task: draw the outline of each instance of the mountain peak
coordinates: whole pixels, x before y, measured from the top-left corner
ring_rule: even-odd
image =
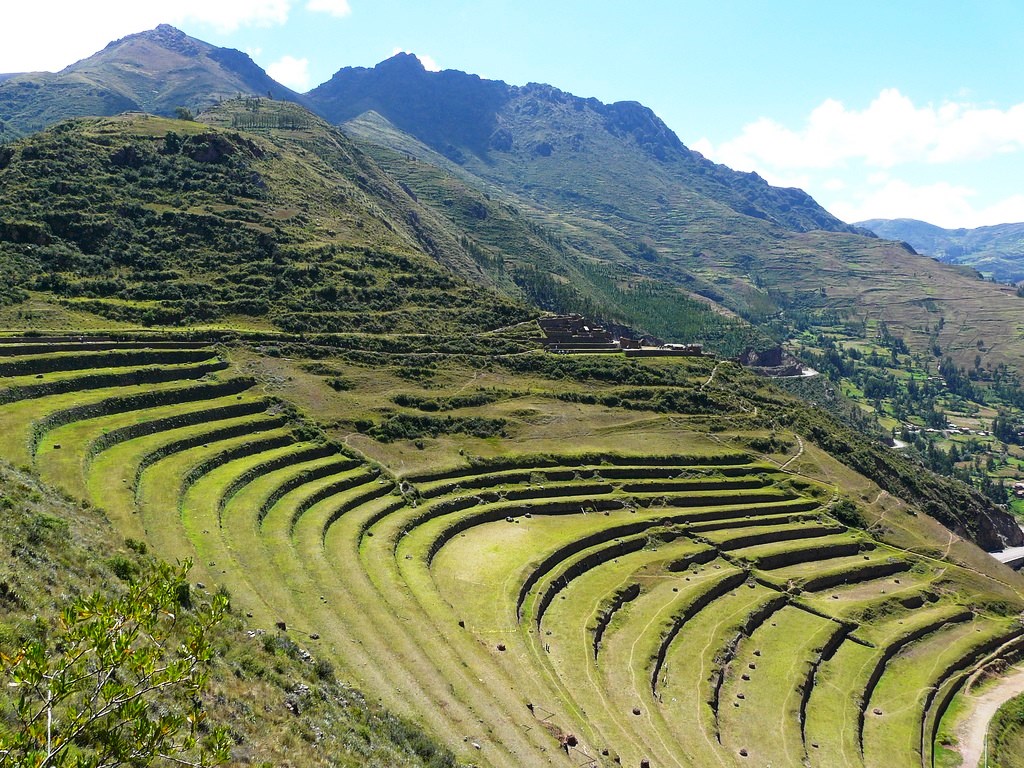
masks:
[[[373,69],[384,71],[421,72],[425,72],[426,68],[416,54],[407,52],[398,52],[391,57],[377,64]]]
[[[112,50],[128,44],[139,42],[148,42],[156,44],[167,50],[184,56],[193,57],[200,55],[204,50],[208,50],[214,47],[190,37],[182,31],[168,24],[161,24],[152,29],[130,35],[107,44],[105,50]]]
[[[0,118],[6,125],[7,135],[15,137],[41,129],[60,119],[88,115],[111,115],[126,111],[142,111],[171,116],[181,106],[197,113],[223,100],[240,94],[264,96],[302,103],[303,97],[276,82],[244,52],[229,48],[221,48],[194,38],[169,24],[161,24],[152,29],[123,37],[110,43],[102,50],[65,68],[62,72],[0,78]]]

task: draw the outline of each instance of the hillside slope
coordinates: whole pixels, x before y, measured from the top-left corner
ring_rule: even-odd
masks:
[[[126,111],[140,111],[169,116],[180,106],[196,112],[238,95],[256,95],[301,102],[301,96],[273,80],[245,54],[234,49],[220,48],[188,36],[171,26],[161,25],[153,29],[113,41],[101,51],[56,73],[28,73],[6,76],[0,82],[0,122],[5,129],[0,139],[9,139],[40,130],[63,119],[80,116],[113,115]]]
[[[8,292],[22,288],[43,290],[113,318],[164,324],[206,322],[237,315],[292,331],[383,331],[497,327],[529,317],[528,309],[484,286],[489,282],[441,220],[415,201],[346,138],[297,106],[249,99],[225,104],[221,122],[231,124],[233,109],[272,123],[292,138],[281,140],[193,122],[139,115],[86,119],[62,124],[5,149],[0,159],[1,215],[0,248]]]
[[[705,357],[631,359],[606,355],[500,354],[501,339],[489,334],[449,355],[431,337],[278,338],[215,344],[184,333],[107,336],[0,336],[0,456],[61,489],[61,516],[4,514],[0,529],[14,546],[0,601],[15,595],[78,588],[86,578],[57,582],[59,558],[72,557],[111,591],[119,586],[94,560],[130,577],[141,569],[141,541],[165,559],[192,558],[195,599],[224,593],[254,629],[221,636],[210,707],[234,731],[237,765],[455,765],[409,721],[445,742],[462,764],[500,768],[551,765],[744,765],[748,757],[778,766],[919,766],[932,754],[936,724],[967,677],[1014,654],[1024,643],[1019,618],[1024,580],[960,536],[994,543],[1021,530],[975,491],[936,477],[734,364]],[[7,485],[0,469],[0,490],[18,512],[43,495]],[[387,715],[335,678],[357,686],[405,721]],[[37,626],[22,606],[14,632],[27,635]],[[100,504],[109,524],[80,525]],[[890,762],[880,759],[894,742],[903,746]],[[0,630],[0,648],[19,640]],[[91,554],[67,542],[87,541]]]
[[[318,766],[344,768],[374,764],[422,768],[449,768],[455,764],[452,755],[417,728],[387,712],[335,677],[332,661],[313,646],[314,655],[284,635],[263,630],[244,620],[237,606],[208,637],[216,650],[203,703],[208,715],[205,727],[227,728],[232,738],[231,765]],[[155,570],[155,559],[143,541],[124,538],[124,532],[112,526],[101,510],[69,500],[27,473],[13,469],[5,459],[0,462],[0,502],[4,506],[0,529],[4,545],[0,558],[0,652],[12,657],[27,642],[38,638],[42,632],[60,633],[60,612],[72,597],[100,593],[107,597],[123,595],[131,581],[147,579]],[[14,717],[6,694],[0,697],[0,745],[4,744]],[[186,585],[190,603],[197,606],[210,600],[215,590],[204,585]],[[61,722],[55,722],[55,732],[60,735]]]
[[[925,222],[912,219],[871,219],[857,224],[874,232],[880,237],[907,242],[920,253],[935,257],[944,262],[969,266],[1001,282],[1018,282],[1024,279],[1024,223],[1011,223],[973,228],[946,229]]]
[[[1024,364],[1024,345],[1015,330],[1021,303],[1011,290],[981,281],[972,270],[939,264],[896,243],[859,234],[862,230],[837,223],[801,192],[771,188],[758,179],[715,166],[686,149],[652,112],[636,104],[604,105],[537,84],[518,88],[453,71],[429,74],[412,56],[402,55],[369,69],[344,69],[308,95],[316,108],[332,120],[346,120],[343,128],[408,185],[415,185],[415,168],[393,160],[395,153],[440,167],[490,195],[512,205],[582,253],[592,268],[620,286],[638,286],[645,297],[657,285],[714,303],[781,337],[810,318],[863,325],[867,333],[881,320],[918,355],[939,348],[967,367],[979,352],[986,367]],[[622,320],[643,325],[637,303],[623,302]]]

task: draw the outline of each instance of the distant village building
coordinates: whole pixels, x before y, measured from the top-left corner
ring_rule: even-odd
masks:
[[[543,317],[538,319],[538,323],[545,336],[545,346],[549,351],[578,353],[595,352],[617,352],[621,348],[614,340],[610,331],[601,326],[590,323],[584,316],[577,314]]]
[[[664,356],[699,356],[703,354],[702,344],[667,344],[651,337],[634,338],[625,334],[630,330],[617,325],[618,338],[606,327],[596,324],[579,314],[569,314],[543,317],[538,319],[538,324],[545,336],[545,348],[556,353],[586,353],[601,352],[606,353],[623,351],[629,357]]]

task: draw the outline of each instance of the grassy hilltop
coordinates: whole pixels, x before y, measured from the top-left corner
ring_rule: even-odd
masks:
[[[498,327],[530,316],[527,307],[454,277],[444,266],[469,261],[462,248],[439,227],[436,218],[423,209],[343,137],[302,112],[310,128],[291,128],[294,143],[278,144],[234,130],[217,130],[201,123],[137,115],[67,122],[2,151],[0,181],[4,189],[0,243],[9,298],[17,299],[19,289],[43,291],[111,319],[178,325],[242,317],[242,324],[272,325],[291,331],[403,331]],[[291,113],[271,112],[274,121]]]

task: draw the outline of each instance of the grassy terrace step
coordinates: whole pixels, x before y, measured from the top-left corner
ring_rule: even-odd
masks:
[[[687,481],[726,482],[734,478],[733,483],[725,487],[735,487],[735,483],[758,482],[759,487],[770,484],[779,475],[776,468],[766,465],[738,465],[673,467],[630,466],[585,466],[554,468],[531,471],[518,469],[414,484],[423,498],[431,498],[456,492],[479,489],[548,483],[565,483],[575,481],[597,480],[601,482],[676,481],[685,489]]]
[[[163,416],[156,416],[157,409],[146,412],[151,418],[140,420],[116,426],[110,425],[86,447],[86,463],[91,462],[97,455],[123,442],[158,433],[209,425],[218,422],[245,419],[246,423],[257,423],[245,417],[265,414],[272,404],[269,400],[249,399],[240,400],[236,398],[233,402],[229,401],[218,404],[206,403],[176,406],[176,412]],[[286,417],[265,415],[279,427],[286,422]]]
[[[541,659],[563,691],[586,715],[586,719],[603,739],[598,745],[607,745],[620,754],[624,765],[637,765],[640,757],[657,758],[660,764],[671,765],[670,749],[658,744],[662,740],[671,743],[670,734],[653,726],[656,720],[645,703],[640,719],[627,714],[638,701],[646,701],[644,665],[648,655],[638,630],[655,619],[657,608],[677,599],[688,590],[701,587],[700,578],[710,578],[720,572],[710,569],[700,577],[669,570],[669,564],[698,551],[698,545],[677,540],[656,550],[643,550],[623,556],[585,573],[570,583],[563,593],[565,599],[555,600],[548,610],[542,636]],[[604,642],[598,637],[602,650],[594,656],[595,623],[615,600],[617,594],[621,599],[616,609],[609,612],[607,631],[613,659],[605,663]],[[615,689],[605,685],[605,675],[615,675],[617,681],[634,680],[641,688]],[[627,645],[637,649],[631,659],[617,654],[616,649]],[[637,741],[650,745],[643,751],[633,751],[625,746]]]
[[[545,612],[557,595],[579,576],[616,558],[639,551],[652,545],[651,537],[658,538],[657,550],[664,555],[675,555],[674,562],[681,563],[684,556],[695,562],[707,562],[715,557],[714,549],[697,544],[685,538],[681,532],[669,529],[660,531],[655,529],[590,547],[562,560],[559,567],[548,574],[541,581],[533,576],[540,568],[533,570],[525,582],[537,585],[536,599],[524,609],[525,597],[521,591],[517,612],[532,615],[539,629],[542,623]],[[681,541],[681,547],[673,546],[677,541]]]
[[[198,558],[195,544],[187,537],[183,522],[187,492],[217,469],[223,468],[223,475],[206,487],[206,495],[198,497],[205,503],[214,504],[214,519],[219,491],[239,473],[243,472],[255,462],[309,448],[308,444],[296,443],[288,428],[280,428],[267,433],[229,438],[161,458],[149,466],[141,475],[136,493],[131,493],[126,482],[123,492],[114,497],[122,513],[132,516],[145,531],[146,538],[169,558],[194,557],[194,575],[197,580],[216,583],[206,561]],[[104,467],[118,468],[107,463],[121,451],[131,451],[127,457],[141,457],[159,446],[152,444],[153,438],[141,438],[106,452],[91,468],[90,483],[102,488]],[[230,451],[236,456],[233,462],[221,458]],[[196,467],[205,467],[205,471],[197,476]],[[217,525],[200,530],[216,531]],[[270,440],[273,447],[263,447]]]
[[[811,764],[825,766],[839,764],[855,766],[862,765],[861,740],[864,713],[873,689],[889,660],[904,647],[946,626],[969,620],[972,616],[959,605],[943,603],[918,603],[908,600],[919,607],[898,612],[871,624],[858,627],[855,634],[869,642],[847,642],[821,664],[807,708],[806,737]]]
[[[934,633],[922,640],[908,645],[890,661],[870,699],[865,720],[863,735],[865,766],[886,765],[895,768],[918,768],[921,764],[921,737],[924,711],[935,690],[947,676],[968,666],[971,662],[1019,632],[1010,620],[998,621],[978,618]]]
[[[176,454],[235,438],[245,438],[253,436],[259,438],[246,443],[254,453],[285,445],[295,440],[286,417],[266,415],[261,418],[242,417],[209,423],[193,428],[180,428],[173,431],[174,439],[156,444],[139,459],[131,483],[132,492],[136,492],[143,472],[158,461]]]
[[[785,606],[740,643],[722,686],[718,712],[722,745],[729,754],[736,755],[744,748],[753,764],[799,766],[804,760],[804,747],[801,728],[802,698],[818,656],[843,630],[842,625],[792,606]]]
[[[712,479],[706,478],[671,480],[654,480],[624,483],[620,486],[622,491],[628,493],[649,493],[682,494],[704,490],[708,491],[727,490],[750,490],[766,488],[772,485],[772,479],[764,477],[744,477],[721,479]]]
[[[865,582],[874,582],[909,570],[914,564],[913,560],[897,550],[877,544],[874,549],[860,553],[798,563],[774,569],[768,577],[775,582],[799,587],[809,593],[828,589],[835,592],[838,585],[853,585]]]
[[[609,528],[574,542],[546,558],[529,575],[521,588],[517,602],[517,613],[522,614],[527,595],[542,578],[546,585],[541,590],[532,612],[539,626],[545,610],[561,589],[585,571],[602,564],[608,560],[652,544],[651,536],[666,542],[674,541],[678,536],[692,534],[692,526],[681,527],[677,524],[668,529],[663,528],[666,522],[672,522],[672,517],[653,522],[643,521]],[[797,529],[808,536],[824,535],[837,529],[822,526],[817,528]],[[696,550],[706,556],[696,562],[704,562],[714,557],[714,550],[709,547]],[[690,564],[685,558],[672,563],[674,570],[683,570]],[[719,550],[727,550],[729,546],[723,546],[712,540]],[[558,565],[563,565],[554,574],[548,575]],[[785,514],[782,521],[789,522],[790,516]],[[748,524],[745,516],[740,523]],[[579,550],[586,544],[588,549]]]
[[[33,377],[16,377],[5,379],[0,384],[0,405],[61,394],[96,389],[199,379],[207,375],[226,369],[229,364],[221,360],[215,360],[210,362],[192,363],[176,365],[155,365],[105,369],[99,372],[83,373],[79,371],[61,372]]]
[[[314,463],[318,466],[335,466],[339,460],[336,453],[336,449],[329,445],[317,443],[303,443],[298,447],[278,453],[268,452],[243,457],[227,456],[221,454],[202,464],[198,465],[186,476],[182,486],[183,496],[187,486],[222,464],[226,458],[231,460],[233,470],[241,469],[220,492],[217,498],[218,514],[222,513],[229,502],[249,485],[272,473],[301,466],[315,472]]]
[[[295,509],[311,496],[342,481],[350,488],[363,483],[368,477],[358,466],[334,453],[280,466],[262,473],[237,490],[226,503],[214,505],[190,504],[184,516],[185,525],[200,552],[206,557],[223,558],[228,551],[244,574],[272,573],[277,554],[262,535],[261,527],[268,514],[286,515],[286,519],[273,521],[275,528],[289,528]],[[268,602],[286,605],[288,599],[287,586],[279,582],[267,583],[262,578],[252,586],[259,589],[264,600],[276,593],[280,598]],[[202,527],[210,531],[219,522],[212,517],[215,505],[221,507],[217,540],[209,549],[204,548],[204,540],[198,536]]]
[[[40,444],[50,431],[71,423],[101,416],[145,410],[160,406],[216,399],[231,395],[240,396],[255,383],[253,379],[246,377],[239,377],[216,383],[198,383],[182,386],[178,379],[172,382],[173,386],[162,388],[147,386],[137,393],[131,389],[117,388],[118,394],[98,400],[51,411],[32,423],[30,442],[31,455],[34,456]]]
[[[678,507],[693,506],[710,506],[744,502],[752,505],[760,503],[796,499],[795,495],[787,491],[765,487],[761,484],[732,490],[727,484],[724,489],[716,489],[717,484],[705,484],[701,481],[695,481],[685,489],[681,489],[674,493],[666,493],[655,488],[648,490],[644,483],[634,484],[635,490],[628,496],[641,504],[652,503],[656,500]],[[573,481],[523,487],[515,487],[499,490],[482,490],[475,494],[463,492],[434,498],[430,507],[440,509],[471,503],[493,503],[501,501],[523,501],[537,499],[581,497],[588,499],[622,493],[615,485],[608,483]]]
[[[732,764],[716,739],[717,727],[716,713],[712,706],[720,663],[727,655],[738,634],[753,615],[762,613],[778,599],[778,593],[757,584],[752,588],[742,585],[726,593],[690,618],[679,630],[665,656],[661,671],[657,699],[651,702],[657,706],[656,713],[666,724],[676,752],[683,760],[683,765],[706,766]],[[612,651],[612,643],[608,642],[608,652]]]
[[[180,513],[171,521],[175,525],[160,529],[164,536],[171,537],[178,549],[194,552],[198,561],[210,569],[209,563],[241,563],[250,559],[243,553],[230,550],[232,532],[229,526],[236,517],[250,515],[254,527],[259,502],[263,501],[260,491],[273,492],[275,482],[313,467],[332,463],[336,457],[333,452],[323,452],[323,446],[312,443],[294,443],[273,450],[247,454],[225,461],[220,460],[225,452],[208,453],[196,464],[184,470],[173,458],[161,463],[158,468],[171,471],[181,478],[180,495],[173,496]],[[153,470],[149,471],[142,487],[147,493],[143,499],[144,512],[155,513],[159,504],[171,494],[165,489],[156,487],[152,481],[161,479]],[[238,593],[239,605],[265,606],[260,585],[251,583],[250,574],[261,573],[258,567],[254,572],[239,571],[248,587]],[[256,506],[242,510],[240,503],[257,498]],[[196,467],[207,468],[197,477],[189,477]],[[212,572],[220,581],[224,574]],[[222,564],[217,570],[226,570]],[[244,444],[233,446],[240,449]]]
[[[361,483],[335,495],[309,503],[336,479],[322,478],[282,496],[265,517],[262,529],[255,528],[256,511],[298,469],[294,467],[262,476],[238,492],[225,508],[221,537],[198,542],[199,551],[219,564],[231,561],[235,564],[222,577],[242,605],[253,605],[258,621],[287,621],[289,628],[319,633],[329,647],[344,646],[345,675],[349,679],[374,682],[390,704],[400,711],[417,702],[444,700],[453,676],[436,677],[437,659],[425,659],[419,646],[423,638],[402,637],[409,630],[387,609],[379,594],[368,596],[350,582],[362,582],[363,572],[347,567],[338,570],[336,558],[326,559],[322,543],[322,531],[337,508],[361,499],[367,509],[371,508],[370,493],[387,492],[389,486],[358,467],[347,472],[349,477],[361,476]],[[414,710],[434,727],[451,729],[468,718],[475,719],[484,713],[467,708],[464,701],[479,701],[479,697],[456,694],[443,709],[424,712],[417,706]],[[211,494],[200,485],[216,480],[212,474],[191,491],[189,505]],[[214,522],[216,503],[207,506],[207,522]],[[538,745],[522,743],[518,748],[536,750]],[[432,691],[426,699],[421,691],[424,684]],[[381,630],[386,631],[387,645],[381,645]],[[389,691],[401,691],[401,699],[394,699]],[[339,527],[350,522],[343,516],[337,521]],[[405,653],[412,654],[413,661],[407,663]],[[494,764],[512,765],[507,759]],[[295,516],[294,531],[288,532]],[[330,595],[318,601],[316,595]],[[222,487],[229,481],[219,480]]]
[[[360,541],[367,531],[377,523],[405,506],[404,498],[394,496],[397,489],[390,477],[378,475],[374,487],[370,487],[333,509],[323,522],[320,532],[321,543],[325,542],[330,533],[331,527],[347,516],[351,518],[356,517],[359,521],[359,529],[356,535],[356,542]],[[375,504],[382,496],[390,496],[386,504]],[[368,510],[372,510],[372,514],[366,514]]]
[[[504,712],[508,722],[528,725],[533,719],[525,709],[524,701],[555,702],[543,681],[524,673],[519,665],[532,654],[519,632],[513,617],[509,615],[510,602],[491,595],[479,613],[459,612],[438,592],[425,554],[443,520],[432,520],[421,526],[408,529],[408,536],[398,532],[406,530],[403,509],[378,521],[362,539],[359,554],[363,569],[375,594],[370,600],[379,601],[407,625],[403,633],[414,632],[413,642],[428,628],[432,631],[431,640],[422,644],[415,654],[428,657],[432,668],[444,670],[447,683],[455,691],[475,691],[474,698],[464,698],[465,703],[489,707],[493,713]],[[511,593],[513,579],[501,576],[494,568],[503,568],[515,547],[505,546],[496,558],[476,547],[465,553],[459,563],[465,574],[475,572],[475,567],[487,567]],[[520,521],[520,525],[502,522],[509,530],[530,531],[527,538],[546,529],[565,537],[565,524],[550,526],[561,521],[537,516]],[[470,621],[486,622],[493,631],[486,646],[470,639],[457,623],[463,619],[468,631]],[[480,593],[471,589],[464,589],[457,604],[465,609],[464,600]],[[503,639],[507,644],[507,652],[496,652],[494,643]],[[524,736],[530,740],[543,735],[524,728]],[[600,524],[606,518],[588,515],[590,522]],[[486,581],[478,572],[476,581]]]
[[[1014,633],[1011,637],[963,669],[950,673],[941,684],[932,690],[931,701],[921,724],[922,766],[938,766],[940,729],[944,717],[951,707],[953,701],[972,677],[983,669],[999,675],[1006,667],[1007,663],[1012,664],[1019,661],[1024,651],[1024,633]]]
[[[179,437],[209,433],[214,427],[208,425],[226,421],[233,432],[247,432],[257,416],[265,413],[268,403],[243,395],[241,400],[235,395],[217,399],[170,405],[93,417],[69,423],[51,430],[40,440],[36,452],[37,465],[46,478],[78,495],[85,494],[84,479],[94,458],[121,443],[149,436],[174,434]],[[264,422],[269,420],[279,427],[284,421],[264,416]],[[133,477],[132,488],[136,485]]]
[[[653,570],[654,574],[634,573],[631,577],[637,579],[625,585],[619,583],[614,591],[599,602],[594,612],[594,616],[588,627],[592,635],[593,656],[595,661],[599,658],[603,638],[605,633],[618,617],[619,612],[628,604],[640,596],[644,586],[645,578],[666,576],[687,570],[691,565],[702,565],[710,562],[716,558],[715,550],[701,548],[697,545],[680,540],[667,552],[657,551],[658,557],[653,559],[654,564],[667,555],[672,558],[667,562],[662,574],[659,569],[650,569],[650,563],[647,564],[648,570]],[[646,561],[652,559],[648,551],[644,551]],[[685,546],[687,550],[680,558],[679,551]],[[684,581],[690,581],[690,576],[683,576]],[[583,576],[589,575],[588,571]]]
[[[826,561],[832,558],[845,557],[858,553],[866,546],[874,546],[862,534],[852,533],[843,533],[820,537],[812,540],[796,542],[782,542],[757,545],[735,550],[733,556],[762,570],[773,570],[796,564],[817,561]]]
[[[901,584],[895,587],[896,591],[890,594],[887,588],[892,586],[893,579],[889,578],[875,581],[874,593],[854,598],[845,595],[838,591],[829,591],[825,593],[812,593],[804,592],[799,595],[800,603],[809,609],[857,625],[857,631],[851,635],[852,640],[868,645],[875,644],[873,629],[876,625],[885,625],[888,621],[898,622],[928,608],[934,603],[939,602],[943,605],[958,607],[958,603],[950,598],[941,601],[940,595],[931,590],[929,582],[911,582],[906,589],[900,589]]]
[[[758,526],[712,530],[705,530],[701,536],[722,551],[728,551],[753,547],[763,544],[782,542],[790,542],[804,539],[819,538],[845,532],[846,527],[836,523],[825,523],[814,521],[801,521],[794,523],[783,523],[772,526]]]
[[[675,506],[675,499],[667,499],[664,506],[659,505],[664,497],[649,498],[641,500],[648,504],[650,509],[660,509],[667,515],[693,526],[693,531],[701,533],[719,528],[728,528],[741,521],[750,526],[760,519],[776,518],[780,515],[803,515],[821,510],[817,501],[800,498],[778,501],[771,503],[759,503],[753,504],[739,503],[700,508],[680,507]]]
[[[501,526],[529,525],[536,529],[539,520],[551,514],[566,520],[561,525],[567,541],[563,546],[551,551],[524,571],[514,603],[518,616],[529,592],[541,578],[569,558],[589,547],[596,547],[619,538],[633,536],[661,527],[684,524],[695,516],[703,519],[705,514],[724,515],[748,515],[750,507],[741,506],[712,509],[705,512],[689,510],[640,509],[632,513],[626,508],[608,510],[610,518],[603,515],[580,515],[578,505],[555,500],[545,505],[534,505],[527,510],[531,517],[519,514],[524,511],[513,503],[486,505],[440,514],[435,510],[403,509],[375,527],[374,533],[394,548],[401,537],[408,533],[423,537],[426,542],[422,555],[429,564],[449,542],[477,527],[499,522]],[[781,502],[780,507],[784,508],[794,502]],[[528,553],[536,556],[536,548]],[[594,555],[599,561],[602,555]],[[513,522],[505,522],[511,517]]]
[[[365,554],[359,543],[370,544],[374,537],[364,538],[363,533],[383,521],[404,503],[401,499],[386,495],[352,509],[326,526],[326,518],[334,516],[323,507],[318,507],[303,516],[297,524],[293,539],[304,572],[308,572],[316,585],[315,594],[330,595],[331,602],[338,606],[333,626],[341,636],[353,638],[344,643],[347,668],[354,679],[379,691],[388,705],[397,711],[416,716],[442,732],[459,732],[467,718],[484,717],[485,709],[474,715],[474,706],[466,701],[465,688],[458,675],[450,677],[444,674],[445,665],[434,666],[424,645],[433,645],[432,633],[420,630],[414,638],[408,615],[398,613],[373,582],[365,568],[338,568],[341,562],[359,562]],[[522,705],[522,698],[502,729],[518,729],[518,733],[510,734],[510,741],[515,744],[525,738],[527,730],[536,733],[536,723]],[[513,766],[522,763],[510,755],[496,757],[492,754],[488,759],[495,764]],[[415,706],[416,702],[437,702],[441,704],[423,708]],[[387,550],[381,554],[393,564],[393,551]],[[452,622],[446,628],[448,636],[454,631]]]
[[[618,467],[631,469],[641,467],[683,470],[690,468],[704,468],[731,467],[752,465],[754,460],[750,454],[731,453],[696,456],[629,456],[582,454],[575,456],[509,456],[485,460],[481,460],[478,464],[431,472],[423,472],[406,475],[402,479],[413,484],[426,484],[444,480],[452,480],[524,470],[529,473],[552,469],[569,469],[614,472]],[[777,472],[777,468],[762,464],[757,466],[761,470]]]
[[[216,351],[210,348],[196,349],[176,349],[156,350],[151,349],[71,352],[11,357],[10,359],[0,359],[0,378],[19,377],[93,369],[137,367],[151,365],[168,365],[194,363],[209,360],[217,356]]]
[[[431,566],[434,573],[445,572],[454,562],[465,561],[464,572],[481,574],[463,587],[466,599],[478,600],[467,618],[472,623],[472,614],[487,618],[491,625],[514,626],[517,622],[517,609],[541,577],[576,553],[662,524],[662,515],[644,511],[631,514],[621,509],[609,517],[568,513],[564,515],[535,515],[530,518],[520,518],[518,523],[507,523],[503,514],[467,527],[457,535],[447,534],[452,525],[462,521],[458,518],[435,518],[411,529],[408,535],[394,541],[395,531],[402,531],[410,510],[400,510],[374,527],[373,547],[395,550],[400,540],[402,557],[407,553]],[[500,594],[496,596],[486,590],[500,585]],[[438,546],[436,542],[443,537],[445,546]]]
[[[142,522],[149,515],[138,515],[138,503],[144,499],[142,481],[148,471],[160,474],[160,482],[169,482],[161,501],[175,511],[179,508],[180,500],[176,493],[182,486],[183,476],[205,457],[233,450],[243,456],[286,447],[296,442],[291,429],[273,417],[254,416],[237,418],[208,425],[198,425],[155,434],[120,443],[98,455],[86,471],[90,497],[98,500],[120,527],[131,530],[134,537],[141,538],[145,533]],[[169,475],[159,470],[169,463],[174,463],[180,467],[180,473]]]
[[[591,499],[581,504],[577,498],[556,497],[528,503],[503,500],[497,495],[489,497],[470,497],[456,498],[407,511],[403,516],[403,527],[392,535],[392,539],[430,520],[451,515],[450,524],[440,532],[431,551],[427,555],[428,561],[451,538],[476,525],[506,518],[514,519],[528,515],[565,515],[607,513],[638,509],[662,514],[669,523],[676,523],[694,519],[705,520],[710,516],[722,517],[737,513],[750,514],[754,509],[774,512],[799,508],[800,503],[781,496],[774,497],[780,500],[772,505],[759,503],[754,507],[747,505],[734,495],[724,498],[720,496],[706,495],[697,500],[691,498],[673,499],[675,503],[684,501],[695,506],[702,502],[711,506],[707,509],[685,509],[645,506],[647,500],[626,496],[619,496]]]
[[[701,536],[708,532],[726,531],[736,529],[752,529],[805,522],[820,522],[820,515],[812,512],[789,512],[778,514],[765,514],[754,516],[747,514],[733,518],[719,519],[713,519],[701,522],[692,522],[687,524],[687,531],[690,535]]]
[[[757,588],[746,572],[738,569],[728,569],[720,578],[711,582],[705,590],[693,595],[689,601],[681,601],[673,607],[669,620],[661,633],[650,670],[650,688],[652,693],[657,691],[667,654],[685,624],[692,619],[702,610],[724,595],[734,590],[741,585],[749,581],[752,588]]]
[[[429,594],[435,578],[438,597],[449,609],[451,616],[446,627],[454,627],[457,618],[464,621],[465,630],[492,648],[498,640],[508,645],[508,652],[500,655],[501,662],[523,664],[508,673],[517,680],[534,681],[537,676],[531,673],[532,659],[542,664],[544,651],[523,643],[528,635],[520,634],[510,605],[524,564],[608,524],[604,516],[576,515],[565,519],[536,517],[521,520],[520,524],[499,521],[478,526],[457,537],[438,553],[434,566],[427,572],[423,556],[444,521],[431,521],[402,538],[396,555],[391,555],[386,530],[379,524],[376,536],[364,540],[363,557],[369,573],[379,572],[371,563],[396,562],[407,584],[416,583],[415,594]],[[548,709],[559,698],[540,690],[530,701],[543,702]],[[619,563],[634,557],[666,558],[655,551],[643,551],[620,558]],[[680,555],[693,551],[693,545],[680,541]],[[387,590],[390,581],[380,583],[380,591],[389,595],[401,590]],[[618,564],[607,563],[603,568],[617,568]],[[557,600],[559,609],[567,601]],[[549,684],[560,686],[555,679]],[[539,684],[548,677],[542,675]]]
[[[147,349],[160,350],[203,349],[211,347],[210,342],[170,341],[125,341],[81,342],[65,339],[49,342],[22,337],[18,339],[0,342],[0,357],[8,357],[53,354],[69,352],[81,353],[120,350]]]
[[[678,575],[672,580],[655,581],[621,609],[606,634],[597,666],[607,699],[618,707],[620,724],[645,735],[642,751],[634,752],[630,759],[651,758],[658,764],[709,765],[717,763],[718,746],[714,739],[714,717],[709,703],[713,697],[713,679],[719,660],[751,617],[769,612],[781,596],[759,585],[743,586],[743,573],[731,569],[717,560],[705,566]],[[575,679],[566,674],[567,683],[575,685]],[[657,680],[657,687],[651,687],[652,678]],[[632,706],[635,717],[627,717]],[[620,723],[625,713],[628,722]]]
[[[178,403],[211,400],[232,395],[239,397],[252,385],[252,380],[241,378],[229,380],[211,389],[209,384],[173,381],[157,384],[116,387],[57,395],[0,406],[0,452],[12,462],[26,464],[33,461],[36,447],[47,431],[78,420]],[[199,387],[198,393],[190,391]]]
[[[751,508],[744,506],[726,507],[697,512],[687,510],[643,509],[640,515],[615,500],[610,499],[600,503],[594,502],[600,512],[603,506],[609,514],[615,513],[617,520],[624,514],[630,514],[629,522],[616,524],[600,514],[592,532],[575,537],[563,548],[551,553],[530,570],[522,582],[515,604],[519,616],[526,596],[538,580],[566,558],[586,548],[607,542],[617,537],[633,535],[658,525],[666,526],[677,525],[706,514],[723,515],[749,514]],[[512,525],[523,514],[521,522],[527,520],[524,515],[539,516],[553,515],[587,517],[579,514],[579,506],[572,502],[555,500],[523,509],[512,502],[476,506],[455,510],[444,515],[433,509],[405,511],[400,518],[394,518],[390,529],[386,534],[394,547],[398,537],[428,522],[441,520],[431,528],[435,533],[424,555],[429,564],[447,542],[466,531],[482,524],[511,519]]]
[[[261,504],[257,512],[257,524],[262,526],[264,519],[277,504],[288,495],[298,490],[316,489],[315,495],[307,502],[311,505],[322,499],[365,483],[374,476],[360,467],[360,462],[347,457],[334,457],[330,461],[312,466],[282,482]],[[359,467],[360,472],[352,472]]]
[[[38,443],[37,454],[50,450],[55,442],[81,453],[81,460],[86,466],[100,453],[121,442],[168,430],[265,412],[272,403],[249,393],[241,395],[233,393],[219,398],[189,402],[178,402],[141,409],[95,415],[54,428]]]
[[[358,464],[345,470],[302,485],[283,495],[279,492],[285,485],[283,484],[267,501],[277,498],[260,520],[261,531],[268,536],[277,536],[282,542],[291,536],[303,516],[319,505],[327,505],[327,518],[368,502],[388,491],[389,487],[378,484],[379,473]],[[261,512],[267,504],[266,500],[261,507]]]

